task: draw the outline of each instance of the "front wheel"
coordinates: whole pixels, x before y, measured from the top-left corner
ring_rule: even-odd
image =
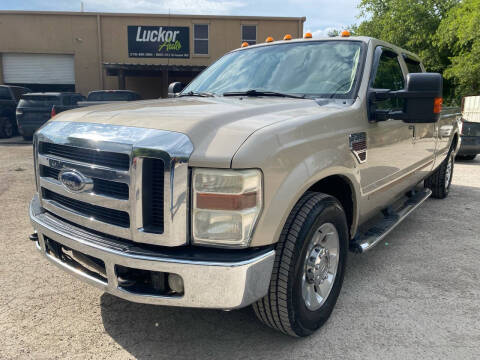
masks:
[[[324,194],[309,192],[300,199],[289,216],[283,230],[276,248],[276,257],[268,294],[253,305],[257,317],[268,326],[292,336],[308,336],[324,324],[328,319],[335,305],[341,289],[345,271],[348,243],[348,231],[345,213],[341,205],[334,197]]]

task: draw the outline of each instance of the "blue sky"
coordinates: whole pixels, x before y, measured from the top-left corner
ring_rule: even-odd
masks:
[[[161,13],[215,14],[232,15],[284,16],[307,17],[304,30],[313,32],[315,36],[325,35],[331,29],[343,29],[358,21],[356,17],[359,12],[357,8],[358,0],[223,0],[97,0],[83,0],[85,11],[116,12]],[[0,10],[35,10],[58,11],[79,11],[81,0],[0,0]]]

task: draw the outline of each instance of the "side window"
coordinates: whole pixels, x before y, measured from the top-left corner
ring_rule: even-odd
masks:
[[[79,95],[76,95],[72,97],[72,105],[77,105],[78,102],[83,100],[83,97]]]
[[[423,72],[421,66],[419,62],[409,58],[405,58],[405,62],[409,73],[419,73]]]
[[[208,55],[209,41],[209,25],[207,24],[194,24],[194,54],[207,55]]]
[[[396,53],[388,51],[384,51],[380,58],[373,83],[373,88],[384,89],[389,89],[393,91],[404,89],[405,85],[405,79]],[[403,107],[403,99],[388,99],[377,103],[377,109],[399,109]]]
[[[257,29],[256,25],[242,25],[242,39],[241,43],[246,42],[250,45],[255,45],[257,42]]]

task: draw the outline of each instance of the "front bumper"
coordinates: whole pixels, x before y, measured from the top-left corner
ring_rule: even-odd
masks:
[[[461,136],[461,145],[459,150],[457,154],[458,155],[462,156],[463,155],[475,155],[480,154],[480,136]]]
[[[266,295],[268,290],[275,254],[274,250],[261,251],[246,259],[230,261],[223,261],[220,255],[218,261],[195,259],[190,260],[157,254],[150,252],[135,251],[135,246],[129,248],[115,245],[110,238],[103,238],[97,233],[91,233],[70,223],[64,222],[46,212],[41,206],[38,196],[35,196],[30,205],[30,217],[32,224],[38,235],[37,249],[52,263],[82,280],[120,298],[135,302],[161,305],[221,309],[232,309],[245,307]],[[119,286],[117,266],[158,272],[178,274],[183,278],[184,292],[181,296],[151,295],[129,291]],[[63,261],[47,250],[46,241],[52,241],[78,253],[99,259],[105,264],[105,280],[94,277],[90,273]]]

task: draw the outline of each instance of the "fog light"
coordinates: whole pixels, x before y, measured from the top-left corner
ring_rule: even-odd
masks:
[[[175,292],[179,294],[183,294],[184,290],[184,287],[183,280],[179,275],[175,274],[169,274],[168,279],[168,284],[170,288],[171,289]]]

